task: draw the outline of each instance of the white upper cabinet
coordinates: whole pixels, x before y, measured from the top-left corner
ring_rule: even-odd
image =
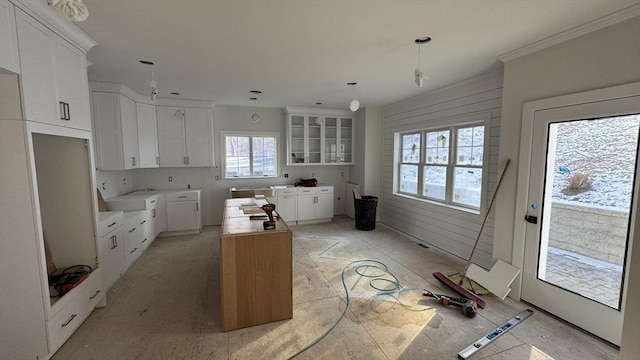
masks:
[[[100,83],[91,83],[94,90],[92,94],[93,100],[94,122],[96,145],[96,165],[99,170],[125,170],[139,168],[140,160],[138,138],[138,131],[136,103],[131,99],[118,92],[111,92],[95,91],[96,89],[107,90],[111,87],[122,89],[119,85]]]
[[[139,168],[157,168],[159,165],[156,115],[155,106],[150,104],[140,103],[136,103],[138,134],[138,140],[140,160]]]
[[[16,14],[17,29],[22,81],[22,87],[25,117],[28,120],[85,130],[91,130],[91,121],[88,91],[86,60],[85,53],[57,35],[39,22],[22,11],[17,9]]]
[[[173,106],[156,106],[157,122],[159,158],[160,167],[207,167],[214,166],[213,149],[213,113],[212,108],[204,108]]]
[[[287,114],[287,165],[291,166],[308,165],[349,165],[353,163],[353,119],[349,111],[309,108],[294,108],[288,107],[284,109]]]
[[[20,68],[17,37],[16,28],[15,9],[13,4],[6,0],[0,0],[0,68],[16,73],[20,73]]]

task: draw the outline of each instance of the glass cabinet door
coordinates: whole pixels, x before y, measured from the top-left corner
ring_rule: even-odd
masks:
[[[353,119],[349,118],[340,118],[339,127],[340,125],[339,138],[340,143],[339,156],[339,162],[344,163],[353,163],[353,143],[352,139],[353,133]]]
[[[307,159],[306,163],[315,164],[320,164],[322,160],[321,157],[322,154],[321,149],[321,138],[322,116],[308,116],[308,123],[307,121],[308,129],[308,148]]]
[[[325,134],[324,141],[325,145],[324,150],[324,163],[336,163],[339,161],[338,152],[338,127],[338,117],[325,117]]]
[[[291,154],[287,154],[290,156],[290,164],[304,163],[306,159],[305,150],[305,117],[301,115],[291,115],[290,118],[290,148]]]

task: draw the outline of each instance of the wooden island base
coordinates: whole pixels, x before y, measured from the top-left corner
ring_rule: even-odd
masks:
[[[260,206],[267,201],[259,199],[245,198],[226,200],[220,239],[220,265],[223,331],[226,331],[291,318],[293,314],[292,287],[292,233],[281,219],[276,219],[276,229],[264,231],[262,223],[265,219],[250,220],[251,210],[246,214],[240,209],[240,205],[254,202]]]

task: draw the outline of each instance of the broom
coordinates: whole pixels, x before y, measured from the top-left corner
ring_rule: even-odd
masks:
[[[471,264],[472,259],[479,243],[479,241],[497,194],[505,174],[511,161],[510,159],[507,159],[504,166],[488,208],[484,218],[468,260],[462,273],[457,273],[447,276],[439,272],[432,273],[434,277],[449,287],[457,293],[477,303],[479,307],[484,308],[486,305],[485,301],[475,295],[478,294],[488,294],[489,291],[467,278],[467,273]],[[465,280],[469,283],[464,287],[462,286]],[[454,281],[459,277],[459,281]]]

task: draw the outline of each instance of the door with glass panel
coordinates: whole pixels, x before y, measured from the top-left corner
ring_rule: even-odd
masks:
[[[625,301],[625,267],[627,260],[627,251],[633,238],[632,218],[637,206],[637,178],[638,140],[640,125],[640,96],[630,96],[603,101],[591,101],[577,105],[555,106],[534,111],[533,119],[527,203],[526,233],[522,279],[522,299],[574,324],[614,344],[620,343]],[[638,300],[630,299],[633,304]]]

